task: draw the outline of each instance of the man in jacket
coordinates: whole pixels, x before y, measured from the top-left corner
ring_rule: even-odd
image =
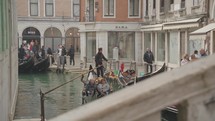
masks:
[[[75,51],[73,46],[72,44],[69,50],[68,54],[70,57],[70,66],[72,63],[73,61],[73,67],[75,64],[74,57],[74,53]]]
[[[106,61],[108,61],[104,56],[102,52],[102,48],[100,48],[99,47],[98,52],[95,57],[95,61],[97,69],[97,76],[99,77],[101,73],[102,78],[103,76],[103,72],[104,74],[103,69],[103,62],[102,64],[103,59]]]
[[[147,48],[147,50],[144,55],[144,60],[147,64],[146,68],[148,73],[148,67],[150,67],[150,73],[152,73],[152,64],[154,60],[154,58],[153,54],[149,48]]]

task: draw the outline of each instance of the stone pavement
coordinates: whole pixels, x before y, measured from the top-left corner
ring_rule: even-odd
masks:
[[[75,63],[74,67],[73,65],[70,65],[70,57],[68,56],[66,57],[67,61],[67,64],[65,64],[65,68],[64,73],[72,72],[77,73],[82,73],[87,71],[90,64],[91,65],[94,67],[95,67],[94,61],[93,63],[87,63],[86,67],[85,69],[84,65],[85,64],[81,65],[80,55],[78,54],[76,54],[74,58],[75,58]],[[136,65],[136,69],[138,76],[139,76],[146,73],[145,67],[143,63],[142,64],[138,64]],[[129,61],[125,62],[123,63],[125,63],[125,67],[124,70],[126,70],[130,68],[133,68],[134,70],[134,66],[131,67],[131,62],[127,62]],[[56,72],[57,66],[56,62],[55,64],[51,65],[50,68],[51,71]],[[111,69],[110,68],[109,64],[108,64],[104,62],[104,64],[107,70]],[[112,72],[114,70],[114,66],[113,65],[115,64],[112,64],[111,68]],[[155,71],[155,67],[154,70],[152,71]],[[61,68],[62,70],[62,65]],[[119,66],[120,68],[120,65]]]

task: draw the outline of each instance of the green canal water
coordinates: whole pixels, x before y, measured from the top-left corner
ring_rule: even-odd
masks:
[[[20,74],[19,77],[19,87],[15,115],[15,119],[23,119],[36,118],[40,118],[41,111],[40,110],[40,93],[39,95],[40,89],[42,89],[44,93],[45,92],[53,88],[62,84],[67,81],[71,80],[73,78],[78,76],[80,74],[59,74],[51,72],[46,72],[48,73],[27,74]],[[81,106],[81,93],[83,85],[80,80],[80,78],[78,79],[73,81],[66,85],[65,85],[50,93],[45,96],[45,115],[46,119],[50,119],[75,108],[79,106]]]

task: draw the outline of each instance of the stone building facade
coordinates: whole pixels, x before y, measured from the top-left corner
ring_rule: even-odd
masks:
[[[76,52],[80,52],[80,47],[79,26],[80,3],[79,0],[19,0],[17,1],[18,23],[18,34],[19,46],[24,40],[28,43],[33,40],[34,41],[38,41],[40,44],[40,46],[45,46],[45,48],[51,47],[53,51],[56,51],[58,45],[60,44],[64,45],[68,50],[70,46],[70,44],[74,45]]]
[[[17,92],[18,94],[18,48],[17,44],[18,44],[16,33],[17,33],[16,14],[16,9],[15,2],[17,1],[11,0],[1,0],[0,3],[0,15],[1,13],[0,20],[0,70],[0,112],[1,110],[0,117],[0,121],[9,121],[13,120],[13,116],[15,111]]]
[[[138,62],[142,62],[141,52],[141,33],[140,29],[143,18],[143,0],[80,0],[81,9],[80,16],[80,34],[81,44],[84,48],[81,48],[81,60],[85,57],[87,58],[87,62],[94,62],[93,58],[97,52],[98,48],[102,47],[104,55],[111,60],[113,57],[113,50],[116,46],[118,48],[119,56],[119,60],[128,61],[132,61],[134,60]]]
[[[204,0],[143,0],[145,4],[144,5],[144,20],[145,24],[141,28],[142,34],[143,50],[143,54],[147,47],[151,48],[155,54],[155,61],[157,65],[161,65],[164,61],[169,68],[174,68],[180,66],[180,61],[185,53],[192,54],[194,50],[199,50],[203,47],[210,55],[215,52],[210,50],[215,47],[213,45],[207,46],[208,42],[205,42],[206,38],[206,35],[195,36],[191,35],[192,32],[206,25],[211,22],[211,13],[212,9],[210,9],[215,1]],[[213,43],[213,38],[210,38],[210,43]]]

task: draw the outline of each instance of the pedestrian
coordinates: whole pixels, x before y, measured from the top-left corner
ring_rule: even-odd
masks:
[[[52,55],[52,51],[50,47],[48,47],[47,52],[48,55]]]
[[[63,66],[63,70],[64,72],[64,68],[66,63],[66,50],[64,46],[62,46],[62,52],[60,57],[60,61]]]
[[[203,49],[202,48],[199,52],[200,54],[200,58],[205,57],[207,56],[206,51]]]
[[[200,58],[198,54],[198,51],[196,50],[194,50],[195,59],[196,57],[197,59]]]
[[[53,52],[52,54],[52,50],[49,46],[47,50],[47,54],[50,58],[51,55],[51,62],[53,65],[54,61],[54,57],[52,56]]]
[[[198,51],[196,50],[193,51],[195,52],[191,55],[189,60],[191,61],[198,60],[196,59],[200,58],[198,54]]]
[[[181,66],[182,66],[188,63],[189,61],[189,55],[188,54],[184,54],[183,59],[181,61]]]
[[[70,66],[72,63],[73,61],[73,67],[75,65],[74,54],[75,51],[73,46],[72,44],[69,50],[68,54],[70,57]]]
[[[150,73],[152,73],[152,65],[154,60],[154,56],[150,49],[148,47],[147,50],[144,55],[144,61],[147,63],[146,68],[148,73],[148,68],[150,68]]]
[[[95,57],[95,61],[97,70],[97,77],[99,77],[101,73],[102,78],[103,76],[103,67],[104,69],[103,64],[102,62],[104,58],[105,61],[108,61],[105,57],[102,52],[102,48],[100,48],[99,47],[98,52]]]
[[[41,51],[41,55],[42,59],[45,59],[45,50],[44,46],[42,46]]]
[[[61,72],[60,67],[61,67],[61,63],[62,59],[61,61],[62,49],[62,45],[58,45],[57,52],[57,68],[56,72]]]

